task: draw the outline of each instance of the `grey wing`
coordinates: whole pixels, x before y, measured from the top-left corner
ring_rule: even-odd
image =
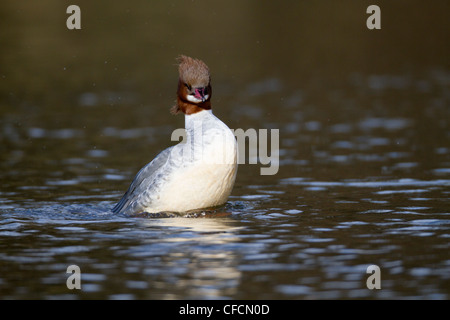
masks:
[[[116,204],[112,210],[115,213],[122,213],[128,211],[130,205],[137,206],[136,211],[139,211],[139,207],[141,207],[136,201],[142,193],[151,191],[152,185],[148,185],[142,182],[151,182],[156,175],[158,171],[167,161],[173,146],[166,149],[161,152],[149,163],[140,170],[130,185],[127,191],[123,196],[120,201]],[[134,209],[132,213],[140,213],[135,211]]]

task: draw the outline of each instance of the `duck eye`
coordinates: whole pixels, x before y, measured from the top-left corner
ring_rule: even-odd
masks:
[[[191,87],[189,84],[185,83],[184,85],[186,86],[189,91],[191,91],[192,88]]]

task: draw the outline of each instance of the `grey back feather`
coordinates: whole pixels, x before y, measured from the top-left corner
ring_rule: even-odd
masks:
[[[151,196],[159,186],[159,184],[150,183],[156,180],[155,178],[160,174],[160,170],[168,161],[171,150],[174,146],[172,146],[162,151],[149,163],[139,171],[126,192],[121,199],[112,210],[115,213],[137,213],[145,208],[142,205],[143,201],[135,201],[140,197],[144,197],[150,201],[151,201]],[[146,203],[147,207],[150,203]]]

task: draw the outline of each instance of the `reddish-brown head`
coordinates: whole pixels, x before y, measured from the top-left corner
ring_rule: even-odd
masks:
[[[207,66],[203,61],[182,55],[178,58],[179,64],[179,79],[177,97],[177,104],[172,109],[172,113],[176,114],[181,111],[186,114],[192,114],[203,110],[207,110],[211,109],[211,104],[210,100],[212,92],[211,88],[209,68]]]

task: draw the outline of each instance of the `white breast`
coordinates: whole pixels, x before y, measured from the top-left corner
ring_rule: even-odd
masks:
[[[161,173],[169,175],[164,177],[165,183],[151,196],[151,200],[148,204],[143,206],[146,212],[160,212],[164,211],[181,212],[220,205],[226,202],[232,190],[237,172],[237,145],[235,137],[229,128],[221,121],[213,115],[211,111],[205,110],[192,115],[186,115],[186,143],[181,143],[172,148],[166,164]]]

